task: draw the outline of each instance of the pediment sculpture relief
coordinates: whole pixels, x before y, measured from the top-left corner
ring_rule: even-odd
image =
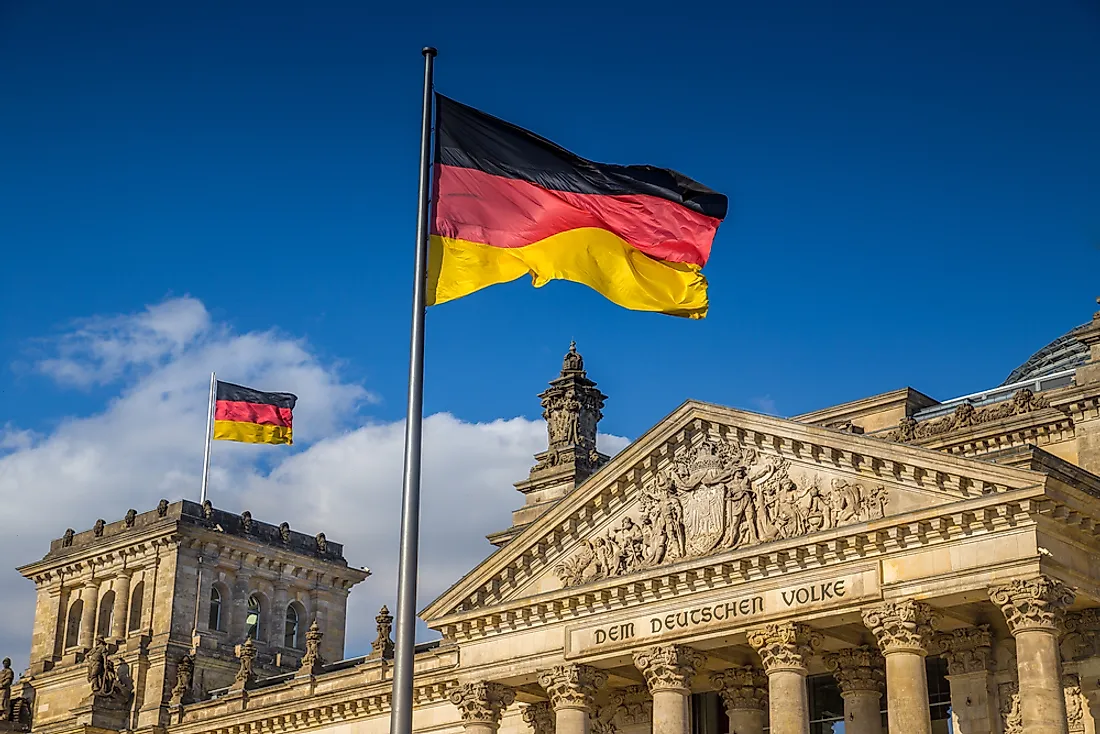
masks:
[[[774,541],[883,517],[888,496],[884,486],[869,488],[837,478],[822,487],[817,477],[797,481],[789,475],[790,461],[721,440],[709,439],[642,487],[639,505],[605,534],[584,540],[579,552],[553,569],[565,587],[749,545]]]

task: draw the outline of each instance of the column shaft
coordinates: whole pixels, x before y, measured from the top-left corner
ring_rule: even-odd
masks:
[[[1060,654],[1055,633],[1051,630],[1039,629],[1025,629],[1016,631],[1016,640],[1019,682],[1020,710],[1025,731],[1029,734],[1067,734],[1068,727],[1064,696],[1061,680]]]
[[[555,711],[555,734],[590,734],[590,721],[587,709],[568,707],[557,707]]]
[[[94,641],[99,591],[99,584],[95,581],[90,581],[81,589],[82,609],[82,614],[78,642],[80,646],[88,648],[92,647]]]
[[[652,734],[689,734],[690,711],[689,707],[690,699],[690,690],[665,689],[652,692],[653,710]]]
[[[809,711],[806,684],[806,673],[788,669],[769,672],[770,728],[771,734],[809,734]]]
[[[882,734],[881,696],[877,691],[853,691],[842,695],[844,702],[845,734]]]
[[[766,712],[759,709],[735,709],[726,711],[730,724],[730,734],[763,734],[764,729],[767,722]]]
[[[951,695],[951,707],[953,731],[957,734],[997,734],[999,713],[998,708],[994,705],[993,686],[990,675],[983,670],[976,673],[948,675]]]
[[[931,726],[927,677],[924,656],[916,652],[904,651],[886,652],[886,685],[888,700],[888,727],[891,732],[904,732],[904,734],[931,734]]]
[[[115,595],[114,600],[112,626],[110,633],[112,637],[120,639],[126,637],[127,617],[127,610],[130,593],[130,576],[124,573],[116,577],[113,587]]]

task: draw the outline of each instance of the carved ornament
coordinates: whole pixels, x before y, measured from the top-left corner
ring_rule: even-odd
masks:
[[[832,672],[842,694],[862,692],[872,692],[880,694],[884,691],[885,681],[884,659],[880,651],[870,646],[861,646],[854,648],[847,648],[825,656],[824,661],[826,669]]]
[[[689,647],[681,645],[661,645],[633,652],[633,663],[642,672],[650,692],[666,690],[686,691],[690,689],[691,681],[698,669],[704,665],[706,659],[704,655]]]
[[[1016,579],[1007,585],[990,589],[989,594],[991,601],[1001,609],[1013,635],[1025,630],[1045,630],[1057,633],[1061,628],[1066,608],[1074,602],[1075,592],[1060,581],[1046,576],[1041,576],[1035,579],[1027,580]]]
[[[617,720],[623,727],[635,725],[647,724],[652,721],[652,710],[653,706],[651,694],[646,686],[638,685],[628,687],[615,691],[612,698],[618,708]]]
[[[749,632],[748,641],[761,657],[764,669],[768,674],[781,670],[792,670],[804,673],[808,666],[809,659],[820,646],[823,640],[823,636],[806,625],[799,623],[773,623]]]
[[[137,511],[131,508],[126,513],[124,517],[124,523],[126,528],[130,528],[134,527],[136,521]]]
[[[732,667],[710,675],[711,682],[717,689],[728,715],[732,712],[740,710],[751,710],[768,711],[768,680],[762,670],[754,666],[746,665]]]
[[[1083,693],[1081,688],[1079,676],[1075,674],[1063,674],[1062,683],[1067,715],[1068,732],[1072,734],[1085,731],[1084,714],[1085,706]]]
[[[449,699],[460,711],[463,722],[487,724],[494,728],[499,725],[503,711],[514,702],[516,693],[512,688],[496,682],[472,682],[460,685],[449,693]]]
[[[1010,400],[1003,401],[989,406],[978,408],[969,403],[961,403],[951,415],[936,419],[920,422],[909,416],[901,419],[897,428],[881,437],[895,442],[906,442],[928,438],[979,425],[1027,413],[1049,407],[1049,399],[1045,396],[1036,396],[1031,389],[1024,388],[1017,391]]]
[[[956,629],[950,633],[938,634],[935,639],[941,655],[948,662],[948,675],[961,675],[990,671],[992,662],[992,640],[988,624],[976,627]]]
[[[306,634],[306,649],[299,667],[299,674],[317,675],[321,672],[324,662],[320,652],[320,646],[324,635],[320,630],[317,620],[315,618]]]
[[[171,705],[177,706],[189,701],[192,691],[194,667],[194,658],[190,655],[185,655],[178,662],[176,668],[176,682],[171,692],[171,697],[170,701]]]
[[[1000,713],[1002,721],[1002,730],[1004,734],[1023,734],[1024,730],[1019,697],[1019,685],[1015,682],[1001,683],[998,689],[1000,704]]]
[[[899,652],[909,652],[926,653],[932,641],[932,626],[936,618],[934,610],[927,604],[912,600],[898,602],[888,602],[862,611],[863,624],[875,635],[879,647],[884,654]]]
[[[579,551],[553,569],[565,587],[749,545],[801,536],[821,530],[883,518],[888,494],[884,486],[869,488],[836,477],[826,487],[819,486],[817,479],[796,481],[789,476],[790,461],[719,439],[709,439],[642,486],[639,506],[605,534],[584,540]]]
[[[159,501],[156,509],[158,517],[162,518],[166,516],[169,507],[169,503],[165,498]]]
[[[394,619],[385,604],[380,609],[379,613],[376,617],[376,637],[372,644],[372,656],[388,659],[392,658],[394,654],[394,643],[391,637],[392,626]]]
[[[549,702],[538,702],[527,706],[523,709],[522,717],[524,721],[531,729],[533,734],[554,734],[555,730],[555,714]]]
[[[539,685],[546,691],[555,710],[561,708],[575,708],[587,710],[591,713],[594,709],[594,699],[596,692],[607,682],[607,674],[603,671],[590,666],[578,664],[557,665],[538,674]]]
[[[102,537],[103,535],[106,523],[103,519],[97,519],[93,526],[93,533],[94,537]]]
[[[250,636],[243,644],[237,646],[236,652],[239,659],[239,667],[234,682],[229,690],[239,691],[252,688],[256,681],[254,666],[256,655],[255,643]]]

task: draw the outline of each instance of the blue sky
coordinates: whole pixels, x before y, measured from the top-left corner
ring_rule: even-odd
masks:
[[[1088,0],[972,2],[578,3],[362,3],[358,2],[0,3],[0,61],[4,112],[0,117],[0,247],[0,398],[9,451],[32,446],[124,403],[158,367],[187,365],[188,400],[198,403],[211,366],[226,379],[262,379],[262,353],[238,365],[215,349],[191,361],[174,361],[195,343],[258,334],[301,346],[343,403],[326,393],[339,420],[295,433],[303,446],[362,425],[397,421],[404,413],[423,44],[438,46],[437,88],[450,96],[526,126],[591,159],[671,166],[731,196],[731,214],[719,230],[709,266],[712,311],[703,323],[624,311],[578,285],[556,282],[538,291],[523,280],[429,310],[426,408],[470,425],[517,417],[539,419],[538,393],[573,338],[609,399],[603,431],[634,438],[688,397],[786,416],[909,385],[940,399],[990,387],[1045,343],[1089,318],[1100,284],[1100,7]],[[87,340],[133,327],[103,317],[140,314],[158,303],[203,323],[179,343],[159,341],[154,362],[131,359],[92,379],[63,381],[47,366],[73,353],[102,366],[104,351]],[[282,372],[257,388],[300,391],[303,404],[328,405]]]

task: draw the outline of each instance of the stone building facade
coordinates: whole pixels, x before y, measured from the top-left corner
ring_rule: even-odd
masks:
[[[906,388],[786,420],[688,401],[613,458],[595,450],[596,429],[606,400],[572,347],[542,400],[549,438],[528,478],[515,485],[525,498],[510,527],[489,536],[498,550],[420,612],[440,640],[417,647],[414,730],[444,734],[924,734],[1096,734],[1100,711],[1100,318],[1044,348],[999,387],[943,403]],[[22,569],[40,588],[31,668],[14,686],[20,727],[62,733],[86,723],[99,730],[124,728],[94,719],[99,689],[109,690],[90,642],[101,617],[78,614],[75,651],[68,647],[68,615],[77,599],[102,610],[107,590],[123,591],[110,570],[127,558],[165,596],[144,603],[137,641],[110,616],[111,640],[125,642],[114,655],[140,671],[132,690],[114,694],[128,706],[128,727],[174,734],[297,732],[383,734],[388,731],[392,618],[383,609],[372,653],[340,661],[344,594],[365,574],[348,570],[331,542],[327,556],[298,545],[251,541],[236,530],[216,534],[195,504],[169,505],[177,521],[140,514],[129,529],[115,524],[55,542],[45,559]],[[231,569],[259,566],[271,599],[298,600],[311,624],[300,656],[269,634],[242,645],[241,608],[233,607],[225,636],[203,632],[203,586],[195,597],[197,557],[209,555],[233,604],[260,583],[235,579]],[[314,574],[315,583],[278,590],[277,578],[296,562]],[[212,544],[231,559],[253,553],[248,563],[214,562]]]

